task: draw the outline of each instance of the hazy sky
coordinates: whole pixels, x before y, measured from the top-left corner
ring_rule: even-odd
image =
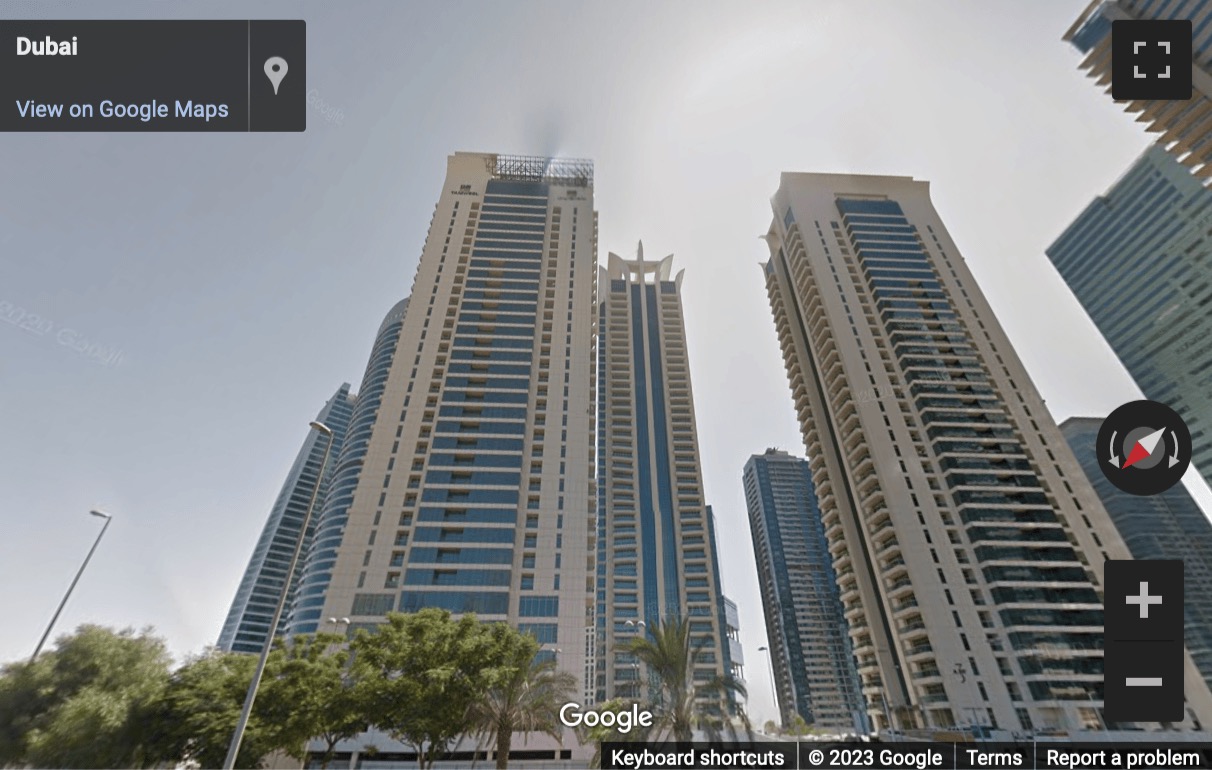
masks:
[[[1100,416],[1139,394],[1042,253],[1093,196],[1104,192],[1150,141],[1140,127],[1076,69],[1081,57],[1059,39],[1087,1],[925,2],[696,2],[457,2],[256,4],[257,17],[307,20],[309,85],[334,114],[311,110],[304,134],[5,134],[0,142],[0,299],[54,324],[43,336],[0,323],[0,661],[28,657],[98,529],[89,507],[112,511],[114,522],[56,629],[65,633],[81,622],[156,627],[179,657],[214,642],[266,516],[315,413],[343,380],[357,385],[382,314],[408,293],[449,154],[460,150],[593,158],[602,259],[609,250],[630,257],[641,237],[650,258],[672,253],[684,269],[687,331],[707,495],[718,517],[725,589],[739,605],[754,714],[759,722],[774,715],[763,646],[766,642],[740,476],[747,457],[773,445],[803,453],[758,263],[781,170],[909,175],[930,181],[936,206],[1059,421],[1076,413]],[[245,3],[105,3],[106,11],[135,18],[248,18]],[[10,17],[95,18],[94,3],[9,3],[0,12]],[[60,329],[123,353],[105,366],[60,342]]]

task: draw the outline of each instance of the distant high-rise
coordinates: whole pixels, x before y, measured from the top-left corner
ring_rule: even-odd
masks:
[[[219,648],[227,651],[258,653],[263,649],[299,537],[301,527],[314,491],[319,483],[315,506],[317,512],[324,503],[335,461],[344,441],[355,401],[348,384],[343,384],[315,418],[332,430],[332,445],[325,468],[321,467],[329,439],[310,429],[272,508],[239,587],[218,641]],[[288,608],[293,604],[302,567],[301,561],[291,578],[287,603]],[[304,551],[310,548],[315,530],[315,518],[304,535]],[[288,618],[284,612],[275,634],[286,631]]]
[[[1190,19],[1192,23],[1192,98],[1188,100],[1136,100],[1124,102],[1126,111],[1137,115],[1136,121],[1146,124],[1148,131],[1158,134],[1155,141],[1166,148],[1205,184],[1212,182],[1212,5],[1204,0],[1093,0],[1064,35],[1064,39],[1086,56],[1080,65],[1110,96],[1111,82],[1111,24],[1115,20]]]
[[[749,459],[744,469],[743,479],[769,643],[776,680],[778,704],[783,725],[790,726],[796,713],[809,725],[830,729],[865,732],[865,715],[837,582],[807,461],[772,448]]]
[[[729,673],[738,683],[745,684],[745,679],[743,649],[739,635],[739,614],[738,607],[735,602],[726,596],[724,598],[725,633],[728,650],[728,659],[731,667]]]
[[[644,696],[637,680],[652,677],[625,648],[631,639],[673,617],[688,620],[692,645],[703,645],[695,680],[724,675],[731,669],[711,510],[705,503],[680,291],[683,273],[671,278],[672,255],[658,261],[644,261],[642,245],[637,260],[626,260],[613,253],[599,275],[598,359],[599,399],[599,510],[597,587],[599,647],[598,699]]]
[[[597,232],[593,198],[593,165],[587,161],[458,152],[448,159],[446,178],[419,261],[409,305],[371,427],[355,473],[350,473],[349,503],[326,511],[320,526],[333,544],[321,557],[319,538],[307,574],[301,599],[322,608],[317,617],[350,617],[354,629],[376,627],[388,612],[435,607],[513,624],[534,633],[560,666],[586,683],[585,699],[592,698],[593,536],[594,324]]]
[[[1185,420],[1192,434],[1192,464],[1212,483],[1212,194],[1190,172],[1157,146],[1149,148],[1105,194],[1095,199],[1045,252],[1147,398],[1169,405]]]
[[[1101,419],[1073,417],[1062,423],[1060,428],[1131,553],[1134,559],[1181,559],[1184,563],[1185,642],[1193,662],[1206,682],[1212,685],[1212,525],[1183,485],[1177,485],[1163,493],[1151,496],[1135,496],[1122,491],[1111,484],[1098,466],[1100,460],[1095,448]]]
[[[336,557],[373,428],[376,422],[409,301],[406,297],[392,307],[385,316],[377,332],[349,422],[347,437],[339,451],[334,447],[334,465],[328,493],[321,505],[317,504],[315,534],[304,567],[296,601],[292,603],[288,628],[294,634],[344,630],[336,628],[321,629],[322,610]]]
[[[774,217],[766,238],[771,256],[763,269],[843,603],[868,714],[876,726],[983,724],[1010,730],[1099,729],[1103,679],[1102,572],[1106,558],[1127,558],[1129,554],[930,201],[928,183],[900,177],[785,173],[772,202]],[[1185,687],[1191,710],[1212,725],[1212,699],[1202,681],[1189,677]]]

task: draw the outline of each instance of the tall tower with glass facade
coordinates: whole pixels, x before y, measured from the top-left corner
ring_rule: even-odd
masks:
[[[288,627],[293,634],[340,630],[336,628],[321,629],[322,611],[337,552],[341,542],[354,490],[357,486],[372,431],[376,422],[409,301],[406,297],[392,307],[385,316],[377,332],[350,419],[346,438],[339,451],[334,447],[335,462],[327,496],[317,507],[315,533],[304,566],[299,590],[290,607]]]
[[[1060,424],[1061,430],[1131,553],[1134,559],[1181,559],[1184,564],[1184,639],[1193,664],[1205,681],[1212,686],[1212,524],[1183,485],[1177,485],[1160,494],[1142,497],[1123,492],[1111,484],[1098,466],[1100,461],[1096,446],[1101,419],[1073,417]]]
[[[1099,729],[1103,674],[1101,590],[1104,560],[1129,554],[930,201],[928,183],[900,177],[787,173],[772,201],[774,216],[766,237],[770,256],[763,269],[847,621],[868,714],[878,728],[980,724],[1010,730]],[[1186,681],[1188,704],[1206,725],[1212,722],[1212,701],[1201,681]]]
[[[598,698],[647,698],[651,676],[627,649],[630,640],[672,618],[688,621],[691,643],[702,651],[694,675],[701,682],[731,672],[724,600],[721,589],[711,508],[705,504],[681,298],[682,271],[671,277],[672,255],[657,261],[645,261],[641,244],[637,260],[626,260],[612,253],[599,275],[598,344],[599,408],[599,509],[597,593],[600,661],[597,682]]]
[[[319,511],[326,499],[336,458],[341,451],[356,400],[350,393],[350,386],[344,383],[321,410],[315,419],[333,430],[327,464],[321,467],[329,439],[310,429],[270,513],[239,586],[218,640],[218,647],[226,651],[261,653],[269,634],[269,630],[300,535],[300,529],[317,486],[315,510]],[[287,608],[291,607],[297,595],[299,578],[303,566],[300,562],[290,579]],[[305,553],[314,540],[315,524],[314,512],[312,523],[303,535]],[[287,631],[288,615],[284,614],[275,633]]]
[[[536,635],[562,667],[586,683],[585,698],[592,697],[593,544],[596,497],[593,486],[594,354],[597,217],[593,207],[593,166],[587,161],[458,152],[448,159],[447,173],[420,258],[410,300],[347,506],[334,514],[343,520],[336,551],[307,566],[322,592],[307,598],[322,607],[318,617],[350,617],[353,629],[377,626],[388,612],[434,607],[513,624]]]
[[[781,718],[783,726],[790,726],[796,713],[809,725],[848,732],[865,732],[865,714],[836,578],[807,461],[771,448],[763,454],[751,456],[744,469],[743,480]]]
[[[1115,20],[1155,20],[1190,19],[1192,23],[1192,98],[1188,100],[1135,100],[1123,102],[1126,111],[1136,115],[1136,121],[1145,124],[1159,146],[1165,148],[1207,186],[1212,180],[1212,44],[1212,5],[1202,0],[1093,0],[1063,37],[1085,56],[1079,66],[1111,96],[1111,27]]]
[[[1095,199],[1045,252],[1147,398],[1167,404],[1181,416],[1192,432],[1192,464],[1212,483],[1212,192],[1159,146],[1150,147],[1104,195]]]

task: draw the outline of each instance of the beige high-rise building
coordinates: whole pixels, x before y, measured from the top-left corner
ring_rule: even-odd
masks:
[[[930,201],[928,183],[903,177],[786,173],[772,201],[774,216],[768,234],[767,287],[841,595],[868,715],[879,728],[981,724],[1011,731],[1100,729],[1103,679],[1102,565],[1107,558],[1131,558]],[[1188,660],[1187,710],[1212,725],[1209,694]]]
[[[350,617],[353,628],[373,628],[389,612],[435,607],[507,622],[538,636],[544,651],[582,682],[582,701],[593,699],[593,573],[596,495],[593,485],[594,446],[596,215],[593,206],[593,166],[587,161],[458,152],[448,159],[447,174],[430,226],[369,438],[354,449],[365,453],[352,488],[332,491],[342,505],[325,506],[316,531],[340,546],[315,549],[302,581],[296,612],[301,617]]]

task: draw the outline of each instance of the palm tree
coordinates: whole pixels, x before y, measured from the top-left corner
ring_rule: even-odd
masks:
[[[536,655],[529,664],[515,667],[514,674],[499,686],[491,690],[472,707],[470,716],[478,736],[496,745],[496,769],[503,770],[507,768],[513,732],[521,732],[527,736],[532,732],[542,732],[558,740],[562,738],[559,708],[574,698],[577,685],[577,679],[570,673],[557,670],[555,659],[540,660]]]
[[[628,732],[621,732],[617,725],[609,726],[597,725],[590,727],[582,724],[574,730],[582,746],[591,745],[596,749],[588,764],[591,769],[601,768],[602,744],[607,742],[618,743],[643,742],[647,741],[652,729],[639,725],[632,725]],[[630,710],[633,702],[619,697],[599,704],[595,710],[600,714],[625,712]]]
[[[729,675],[717,676],[706,682],[695,682],[695,667],[705,656],[705,638],[692,642],[689,622],[682,618],[668,618],[657,628],[648,627],[649,637],[632,639],[629,650],[646,666],[650,676],[658,683],[657,701],[660,708],[656,709],[652,731],[654,739],[666,730],[666,737],[682,743],[691,741],[696,728],[705,732],[709,740],[718,740],[725,732],[735,739],[737,730],[728,716],[735,706],[735,696],[744,697],[746,693],[743,683]],[[752,738],[752,728],[744,711],[740,710],[741,721],[746,733]]]

